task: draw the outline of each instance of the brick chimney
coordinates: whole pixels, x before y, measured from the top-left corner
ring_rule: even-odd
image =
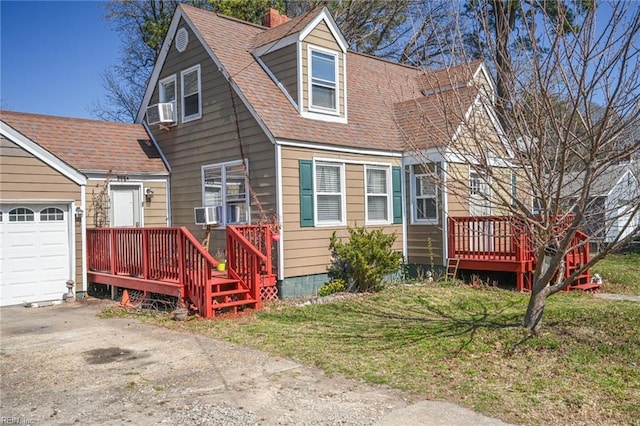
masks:
[[[291,19],[285,15],[281,15],[278,10],[273,8],[269,8],[265,14],[262,19],[262,25],[269,28],[272,28],[287,22]]]

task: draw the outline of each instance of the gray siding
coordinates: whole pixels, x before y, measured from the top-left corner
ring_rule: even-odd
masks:
[[[242,159],[243,155],[248,160],[250,185],[266,212],[274,212],[276,205],[275,162],[275,148],[240,99],[232,93],[229,85],[194,34],[190,32],[188,48],[181,54],[172,46],[160,73],[160,79],[176,74],[178,84],[178,105],[180,97],[180,71],[200,63],[201,69],[202,118],[184,124],[180,122],[168,130],[161,129],[157,126],[150,127],[171,167],[171,209],[173,226],[187,226],[197,239],[202,237],[203,230],[194,224],[193,208],[203,205],[202,194],[201,169],[203,165],[215,164]],[[225,245],[223,231],[214,231],[211,238],[211,253]],[[258,209],[252,196],[251,214],[254,222],[259,219]],[[157,86],[151,99],[151,103],[158,102]]]
[[[298,103],[298,88],[297,84],[298,80],[297,67],[297,44],[295,43],[276,51],[265,54],[261,58],[265,64],[283,86],[290,96]]]

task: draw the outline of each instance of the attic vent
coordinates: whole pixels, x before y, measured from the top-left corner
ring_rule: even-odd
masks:
[[[188,44],[188,34],[187,30],[183,27],[177,31],[175,39],[175,46],[178,52],[183,52],[186,48]]]

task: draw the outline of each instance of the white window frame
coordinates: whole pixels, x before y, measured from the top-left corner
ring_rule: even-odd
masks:
[[[345,170],[345,162],[319,161],[314,160],[313,165],[313,173],[314,187],[313,191],[314,195],[314,226],[318,227],[331,226],[345,226],[347,213],[346,210],[346,193]],[[339,195],[341,199],[341,217],[339,221],[320,221],[318,214],[318,195]],[[318,184],[317,167],[320,166],[339,167],[340,177],[340,193],[330,192],[318,192]]]
[[[172,75],[167,77],[160,80],[158,84],[158,94],[160,103],[173,103],[173,121],[177,123],[177,80],[176,73]],[[173,82],[174,86],[173,95],[173,100],[167,100],[166,95],[167,91],[165,90],[166,84]]]
[[[340,92],[339,87],[340,83],[339,66],[339,57],[337,52],[315,46],[308,45],[307,50],[307,66],[308,106],[308,111],[325,114],[336,115],[340,115]],[[334,58],[335,92],[335,100],[336,104],[335,108],[327,108],[320,106],[314,105],[313,100],[313,68],[312,66],[313,52],[317,52],[323,54],[331,56]],[[330,85],[315,84],[324,87],[330,88]]]
[[[242,160],[237,160],[225,162],[205,165],[201,166],[201,192],[202,206],[209,207],[214,207],[205,204],[206,200],[205,181],[205,174],[207,170],[214,169],[220,169],[221,181],[222,185],[221,190],[221,203],[220,215],[218,218],[218,224],[225,227],[228,225],[247,224],[251,222],[250,197],[249,180],[245,173],[245,204],[246,216],[245,221],[235,222],[229,223],[227,219],[227,206],[228,202],[227,191],[227,169],[233,167],[240,166],[243,164]],[[244,170],[249,171],[248,160],[244,163],[245,165]]]
[[[365,164],[364,169],[364,181],[365,203],[365,225],[390,225],[393,219],[392,204],[392,185],[391,166],[383,166],[369,165]],[[383,170],[386,174],[386,194],[368,194],[367,175],[369,170]],[[369,196],[376,197],[386,197],[386,220],[373,220],[369,219]]]
[[[410,167],[410,188],[412,204],[411,220],[413,224],[417,224],[434,225],[439,224],[441,204],[440,199],[440,183],[435,179],[431,178],[428,174],[422,173],[415,173],[415,168],[424,166],[421,164],[412,164]],[[436,207],[436,214],[435,218],[418,218],[418,206],[417,199],[418,201],[417,186],[417,178],[423,176],[433,180],[434,180],[435,191],[435,195],[431,196],[420,196],[420,199],[434,199]],[[441,167],[439,163],[433,163],[436,168],[436,172],[437,174],[440,167]]]
[[[474,209],[484,209],[484,213],[478,216],[488,216],[492,215],[493,207],[491,201],[492,192],[491,191],[490,180],[489,182],[490,177],[481,172],[469,168],[468,186],[469,190],[469,214],[472,216],[476,216]]]
[[[202,117],[202,108],[201,71],[200,64],[194,66],[181,71],[181,112],[182,122],[184,123],[199,119]],[[185,101],[186,97],[196,93],[185,94],[184,80],[186,75],[195,71],[197,73],[198,87],[197,93],[198,95],[198,111],[196,114],[192,114],[188,116],[185,116]]]

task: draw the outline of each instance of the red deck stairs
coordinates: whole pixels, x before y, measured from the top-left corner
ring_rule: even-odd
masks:
[[[243,308],[260,309],[262,301],[277,298],[276,277],[272,270],[270,229],[266,226],[227,226],[227,272],[217,272],[218,263],[192,234],[185,228],[100,228],[87,230],[89,280],[95,283],[178,297],[183,304],[194,306],[201,316],[209,318],[223,312],[236,312]]]

